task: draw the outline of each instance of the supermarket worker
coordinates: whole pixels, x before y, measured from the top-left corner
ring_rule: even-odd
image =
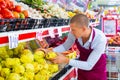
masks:
[[[68,35],[68,37],[66,41],[61,45],[57,47],[56,47],[52,50],[59,53],[61,53],[68,50],[74,43],[76,43],[78,50],[79,48],[80,54],[79,60],[72,59],[68,59],[68,58],[61,54],[60,54],[55,58],[51,61],[54,63],[60,64],[63,63],[67,63],[67,64],[72,66],[78,68],[78,80],[107,80],[106,77],[106,54],[104,53],[106,45],[106,38],[103,32],[97,29],[89,27],[89,20],[86,15],[81,14],[77,14],[71,19],[70,24],[71,31]]]

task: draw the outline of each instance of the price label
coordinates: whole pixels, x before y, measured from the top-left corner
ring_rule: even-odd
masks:
[[[40,32],[36,32],[36,39],[40,40],[38,41],[43,41],[43,39],[42,35],[43,31],[38,31]]]
[[[62,36],[62,28],[60,27],[59,26],[58,31],[59,36]]]
[[[55,38],[55,36],[54,29],[52,28],[49,29],[49,35],[52,37],[50,38]]]
[[[9,44],[9,49],[12,49],[17,47],[18,46],[18,42],[19,36],[17,33],[10,33],[8,34]]]

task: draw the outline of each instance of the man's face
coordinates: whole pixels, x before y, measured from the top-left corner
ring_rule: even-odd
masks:
[[[78,38],[82,37],[83,33],[84,32],[83,27],[80,26],[80,25],[73,23],[71,23],[70,26],[72,34],[77,38]]]

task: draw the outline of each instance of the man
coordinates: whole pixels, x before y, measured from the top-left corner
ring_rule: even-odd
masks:
[[[72,44],[76,43],[78,50],[79,48],[80,54],[79,60],[69,59],[63,55],[62,54],[58,54],[58,56],[51,61],[54,63],[60,64],[63,63],[67,63],[67,64],[72,66],[78,68],[78,80],[107,80],[106,77],[106,54],[104,52],[106,45],[106,38],[103,32],[97,29],[89,27],[89,20],[86,15],[81,14],[77,14],[71,19],[70,24],[71,31],[68,36],[67,40],[61,45],[53,49],[53,51],[60,53],[61,53],[69,49],[72,45]]]

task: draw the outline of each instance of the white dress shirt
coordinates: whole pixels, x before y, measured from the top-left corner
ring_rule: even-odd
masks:
[[[88,61],[83,61],[71,59],[69,62],[69,66],[70,65],[77,68],[84,70],[91,70],[95,65],[97,63],[101,56],[104,52],[106,46],[106,42],[107,42],[106,38],[103,32],[97,29],[93,28],[95,31],[95,36],[93,41],[91,45],[91,47],[93,50],[90,54],[87,60]],[[53,51],[58,52],[60,53],[65,51],[69,49],[70,47],[71,49],[71,47],[74,43],[76,39],[74,35],[71,33],[69,33],[68,36],[67,40],[61,45],[57,47],[54,48]],[[82,38],[78,38],[78,42],[79,42],[81,46],[87,49],[89,49],[90,44],[92,40],[93,33],[93,29],[92,31],[89,39],[83,46]]]

